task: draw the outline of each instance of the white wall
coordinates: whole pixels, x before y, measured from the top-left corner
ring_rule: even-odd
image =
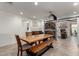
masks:
[[[22,20],[20,16],[14,15],[8,13],[2,12],[0,12],[0,33],[4,34],[2,33],[6,34],[4,33],[10,34],[21,33],[23,30],[22,24]]]
[[[32,20],[32,29],[31,27],[32,31],[43,31],[44,29],[44,21],[40,20]]]
[[[56,32],[57,30],[56,35],[57,38],[61,36],[60,33],[60,27],[59,29],[60,25],[60,22],[57,21],[56,24]]]
[[[78,39],[78,42],[79,42],[79,27],[77,27],[77,39]],[[79,18],[77,18],[77,26],[79,26]],[[79,44],[79,43],[78,44]]]
[[[23,17],[16,15],[5,12],[0,11],[0,47],[3,46],[11,44],[16,43],[15,34],[20,34],[18,35],[23,34],[25,34],[26,30],[27,31],[26,27],[27,29],[26,22],[29,22],[30,24],[30,31],[34,31],[35,30],[36,31],[43,30],[43,21],[39,21],[37,20],[35,24],[35,20],[29,19],[25,17]],[[26,21],[23,21],[24,20]],[[34,26],[35,25],[37,26]]]
[[[22,25],[22,21],[21,17],[16,15],[4,12],[0,12],[0,47],[5,45],[12,44],[16,42],[15,39],[14,35],[16,34],[20,34],[23,33],[24,29]]]
[[[30,28],[29,32],[30,30],[30,32],[33,31],[44,31],[44,20],[39,19],[41,20],[35,19],[37,20],[32,19],[28,19],[26,18],[22,21],[25,28],[26,27],[27,29],[27,25],[25,24],[29,23],[30,25],[29,29]]]

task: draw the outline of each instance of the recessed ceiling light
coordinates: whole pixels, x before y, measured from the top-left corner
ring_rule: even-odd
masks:
[[[73,13],[75,14],[78,13],[74,11]]]
[[[38,3],[38,2],[34,2],[34,3],[37,7]]]
[[[36,16],[33,16],[33,18],[36,18]]]
[[[73,3],[73,6],[77,6],[79,4],[77,3]]]
[[[23,15],[23,12],[20,12],[20,15]]]

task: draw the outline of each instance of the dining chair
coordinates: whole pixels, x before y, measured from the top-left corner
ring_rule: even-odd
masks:
[[[32,32],[26,32],[26,34],[25,32],[26,36],[31,36],[32,34]]]
[[[54,35],[54,33],[50,31],[47,31],[46,34],[49,34]]]
[[[33,35],[37,35],[41,33],[38,31],[33,31]]]
[[[28,44],[27,43],[22,45],[21,38],[20,39],[19,35],[15,35],[17,43],[18,49],[17,57],[18,55],[19,57],[19,53],[22,57],[24,51],[26,51],[27,54],[27,49],[31,48],[32,46]]]

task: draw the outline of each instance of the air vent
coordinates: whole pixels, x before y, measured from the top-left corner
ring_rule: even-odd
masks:
[[[12,2],[6,2],[11,5],[14,3]]]

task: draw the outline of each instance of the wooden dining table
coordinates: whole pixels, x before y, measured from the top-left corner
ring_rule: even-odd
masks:
[[[39,41],[41,41],[48,38],[52,37],[54,35],[46,34],[41,34],[37,35],[27,36],[21,36],[20,38],[24,41],[30,43],[28,44],[33,43]]]

